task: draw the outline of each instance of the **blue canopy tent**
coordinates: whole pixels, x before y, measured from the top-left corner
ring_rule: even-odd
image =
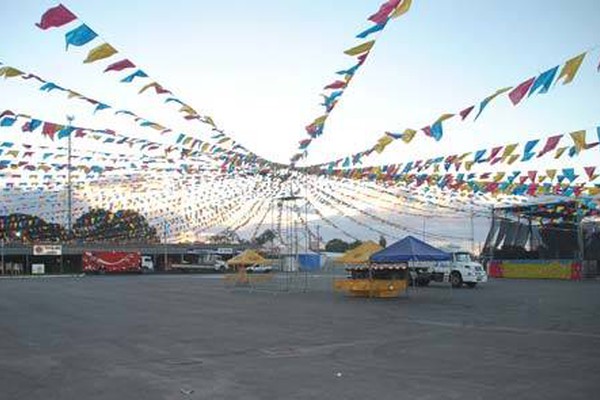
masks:
[[[381,264],[406,262],[415,261],[442,261],[451,260],[452,256],[451,254],[438,249],[412,236],[408,236],[378,252],[371,255],[370,260],[373,263],[377,263]]]

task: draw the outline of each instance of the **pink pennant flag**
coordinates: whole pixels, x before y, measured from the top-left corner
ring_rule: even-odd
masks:
[[[471,113],[475,106],[471,106],[463,110],[459,113],[463,121],[464,120],[465,120],[467,116]]]
[[[529,171],[527,177],[528,175],[528,177],[532,182],[536,182],[535,181],[537,175],[537,171]]]
[[[401,0],[389,0],[381,5],[377,13],[372,15],[367,19],[379,25],[382,25],[386,23],[388,19],[390,14],[399,4]]]
[[[563,135],[555,135],[557,136],[550,137],[548,138],[546,143],[544,147],[538,155],[538,158],[555,149],[558,145]]]
[[[509,93],[509,97],[512,103],[516,106],[525,96],[528,93],[536,78],[534,77],[520,84],[511,91]]]
[[[357,57],[358,61],[358,64],[361,65],[365,62],[367,58],[370,53],[370,51],[367,52],[362,54]]]
[[[597,178],[597,175],[594,175],[594,174],[596,167],[592,166],[593,167],[584,167],[585,172],[591,182]]]
[[[128,59],[124,59],[124,60],[119,61],[109,65],[104,71],[104,72],[115,71],[121,71],[128,68],[134,68],[135,64],[129,60]]]
[[[42,15],[40,23],[34,24],[41,29],[45,30],[52,27],[59,27],[64,25],[78,18],[63,5],[61,3],[57,6],[49,9]]]

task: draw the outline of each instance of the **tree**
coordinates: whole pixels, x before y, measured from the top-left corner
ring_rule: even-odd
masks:
[[[265,244],[274,240],[276,236],[276,234],[271,229],[267,229],[264,231],[258,236],[254,239],[254,243],[259,246],[263,246]]]
[[[333,252],[342,253],[348,250],[348,248],[349,244],[341,239],[336,238],[327,242],[325,246],[325,250],[328,252]]]
[[[379,245],[384,248],[387,247],[387,242],[384,236],[382,235],[381,234],[379,241]]]
[[[98,208],[93,209],[79,217],[73,225],[73,234],[75,239],[86,241],[99,242],[115,241],[124,242],[159,242],[156,228],[150,226],[145,217],[137,212],[132,210],[120,210],[113,212]]]
[[[355,241],[349,244],[348,245],[348,250],[350,250],[359,247],[363,242],[359,240],[355,240]]]
[[[49,223],[43,219],[29,214],[14,213],[6,216],[0,216],[0,237],[5,240],[10,241],[19,241],[32,242],[36,241],[49,242],[57,242],[65,240],[67,236],[65,230],[60,224],[54,223]]]

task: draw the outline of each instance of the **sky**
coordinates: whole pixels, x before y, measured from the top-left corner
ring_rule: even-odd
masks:
[[[371,147],[385,131],[399,132],[428,125],[444,112],[457,112],[478,102],[498,89],[519,83],[585,51],[590,51],[574,83],[553,87],[548,94],[533,96],[515,108],[505,98],[492,103],[476,123],[449,124],[440,143],[419,135],[410,146],[397,141],[380,156],[364,161],[372,164],[400,162],[467,151],[594,127],[599,124],[600,74],[595,70],[600,59],[598,19],[600,4],[597,0],[508,0],[500,1],[446,0],[426,1],[414,0],[410,12],[388,24],[364,66],[360,70],[327,122],[323,136],[313,142],[304,165],[328,161]],[[287,162],[296,151],[298,141],[307,138],[304,127],[321,114],[320,95],[323,87],[337,78],[334,72],[351,66],[353,60],[342,52],[360,42],[353,37],[371,24],[366,18],[378,9],[383,0],[307,0],[151,1],[139,2],[67,0],[63,3],[119,51],[200,112],[211,115],[225,131],[252,151],[272,161]],[[65,51],[64,34],[77,23],[43,32],[34,26],[44,11],[58,3],[49,0],[0,2],[0,61],[120,108],[129,109],[174,128],[176,132],[208,133],[197,124],[184,121],[152,95],[139,95],[132,88],[117,81],[125,74],[101,74],[108,61],[81,64],[91,46]],[[0,82],[0,110],[8,109],[65,124],[67,115],[75,115],[75,125],[97,128],[110,127],[130,136],[143,137],[154,135],[104,111],[94,116],[90,107],[57,95],[42,93],[35,86],[9,80]],[[597,164],[597,151],[575,160],[546,161],[528,167],[545,168]],[[4,138],[19,132],[3,132]]]

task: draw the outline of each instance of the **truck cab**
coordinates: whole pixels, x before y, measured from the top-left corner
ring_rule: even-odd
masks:
[[[432,280],[440,282],[450,282],[453,287],[460,287],[464,284],[471,288],[475,287],[478,283],[482,283],[487,282],[487,275],[482,265],[474,260],[469,252],[452,252],[452,261],[438,262],[430,270]]]
[[[448,261],[442,261],[433,263],[419,264],[411,265],[410,269],[411,281],[418,286],[427,286],[431,281],[436,282],[447,282],[451,283],[452,287],[458,288],[464,284],[472,289],[479,283],[487,282],[487,275],[483,266],[472,258],[471,253],[461,251],[452,253],[452,259]]]

